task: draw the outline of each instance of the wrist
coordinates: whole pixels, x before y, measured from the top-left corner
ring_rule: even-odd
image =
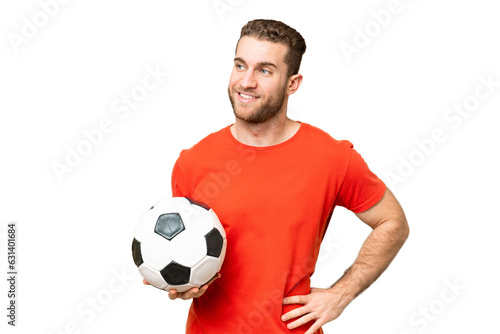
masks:
[[[328,287],[327,291],[332,294],[337,302],[337,306],[342,310],[343,310],[356,298],[357,294],[355,290],[351,285],[346,282],[341,282],[339,281],[329,288]]]
[[[328,289],[338,295],[338,297],[342,302],[346,306],[361,293],[366,289],[366,285],[362,279],[360,274],[353,265],[344,272],[343,276]]]

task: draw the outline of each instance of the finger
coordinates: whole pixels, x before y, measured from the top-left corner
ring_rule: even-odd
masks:
[[[209,285],[215,281],[217,279],[221,277],[220,273],[219,273],[215,276],[208,282],[204,285],[202,286],[204,287]]]
[[[221,276],[219,272],[214,278],[213,278],[206,284],[200,288],[191,288],[190,290],[180,293],[179,293],[174,289],[169,290],[169,298],[173,300],[179,298],[186,300],[194,298],[197,298],[204,294],[208,288],[208,287],[214,280],[220,278]]]
[[[305,295],[299,295],[295,296],[286,297],[283,299],[283,303],[284,305],[295,304],[305,304],[309,301],[309,297]]]
[[[301,326],[311,321],[315,320],[316,317],[313,314],[309,313],[300,318],[286,325],[288,329],[293,329]]]
[[[318,321],[314,321],[316,322],[310,327],[306,333],[303,334],[312,334],[316,333],[321,327],[323,325],[318,322]]]
[[[210,284],[217,279],[221,277],[221,274],[220,273],[216,273],[218,274],[207,283],[208,285]]]
[[[205,286],[201,287],[197,293],[193,295],[193,298],[197,298],[204,294],[207,290],[208,289],[208,285],[203,285]]]
[[[221,277],[221,273],[216,273],[218,274],[214,277],[206,284],[200,288],[192,288],[189,290],[185,292],[181,293],[179,293],[174,289],[169,290],[169,295],[168,293],[169,298],[173,300],[179,298],[186,300],[194,298],[197,298],[204,294],[208,288],[209,285],[215,280]],[[145,280],[142,281],[146,284]]]
[[[221,277],[220,273],[219,273],[207,283],[200,288],[198,292],[194,294],[192,298],[197,298],[204,294],[207,290],[210,284],[217,279]]]
[[[174,299],[178,298],[178,294],[176,290],[172,289],[170,291],[169,289],[168,297],[172,300],[176,300]]]
[[[309,311],[305,306],[303,306],[290,311],[282,316],[281,319],[284,323],[285,322],[292,319],[297,318],[306,314],[310,312]]]
[[[143,279],[143,284],[148,285],[152,285],[150,283],[145,280],[147,279]]]
[[[192,298],[191,296],[195,294],[197,292],[197,288],[193,288],[185,292],[180,293],[178,292],[174,289],[169,290],[169,294],[168,295],[170,299],[174,300],[178,298],[186,300]],[[195,289],[196,289],[196,291],[192,291]]]
[[[191,288],[191,289],[185,292],[181,293],[179,297],[184,300],[192,299],[198,293],[200,289],[198,288]]]

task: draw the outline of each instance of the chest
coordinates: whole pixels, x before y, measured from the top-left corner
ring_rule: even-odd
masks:
[[[243,233],[250,238],[269,239],[268,242],[275,242],[277,236],[290,236],[293,240],[297,235],[315,237],[321,231],[332,208],[338,183],[334,176],[335,166],[330,166],[316,157],[301,156],[290,154],[278,157],[268,154],[249,153],[229,156],[207,165],[199,174],[195,183],[195,198],[205,202],[216,211],[230,239],[233,233],[239,236]]]

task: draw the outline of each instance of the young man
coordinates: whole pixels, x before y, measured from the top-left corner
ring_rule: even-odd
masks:
[[[288,98],[300,88],[303,78],[298,72],[306,45],[301,35],[291,27],[274,20],[254,20],[244,26],[237,47],[228,92],[235,116],[235,123],[208,136],[188,150],[182,151],[173,169],[172,178],[173,195],[189,197],[206,203],[214,209],[225,228],[228,242],[225,261],[219,275],[210,284],[181,293],[171,290],[169,298],[193,299],[187,322],[187,333],[237,334],[242,333],[322,333],[321,326],[337,318],[351,301],[377,279],[388,266],[408,236],[409,230],[402,208],[381,180],[369,170],[365,162],[348,141],[337,141],[318,128],[289,119],[287,113]],[[373,229],[354,263],[334,285],[325,289],[310,288],[310,277],[314,270],[321,242],[334,209],[338,205],[348,208]]]

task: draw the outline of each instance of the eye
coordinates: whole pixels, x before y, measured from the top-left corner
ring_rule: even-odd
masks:
[[[244,65],[240,64],[235,64],[235,66],[237,70],[241,70],[245,68]]]
[[[261,69],[261,73],[265,75],[269,75],[271,72],[269,70],[265,69]]]

